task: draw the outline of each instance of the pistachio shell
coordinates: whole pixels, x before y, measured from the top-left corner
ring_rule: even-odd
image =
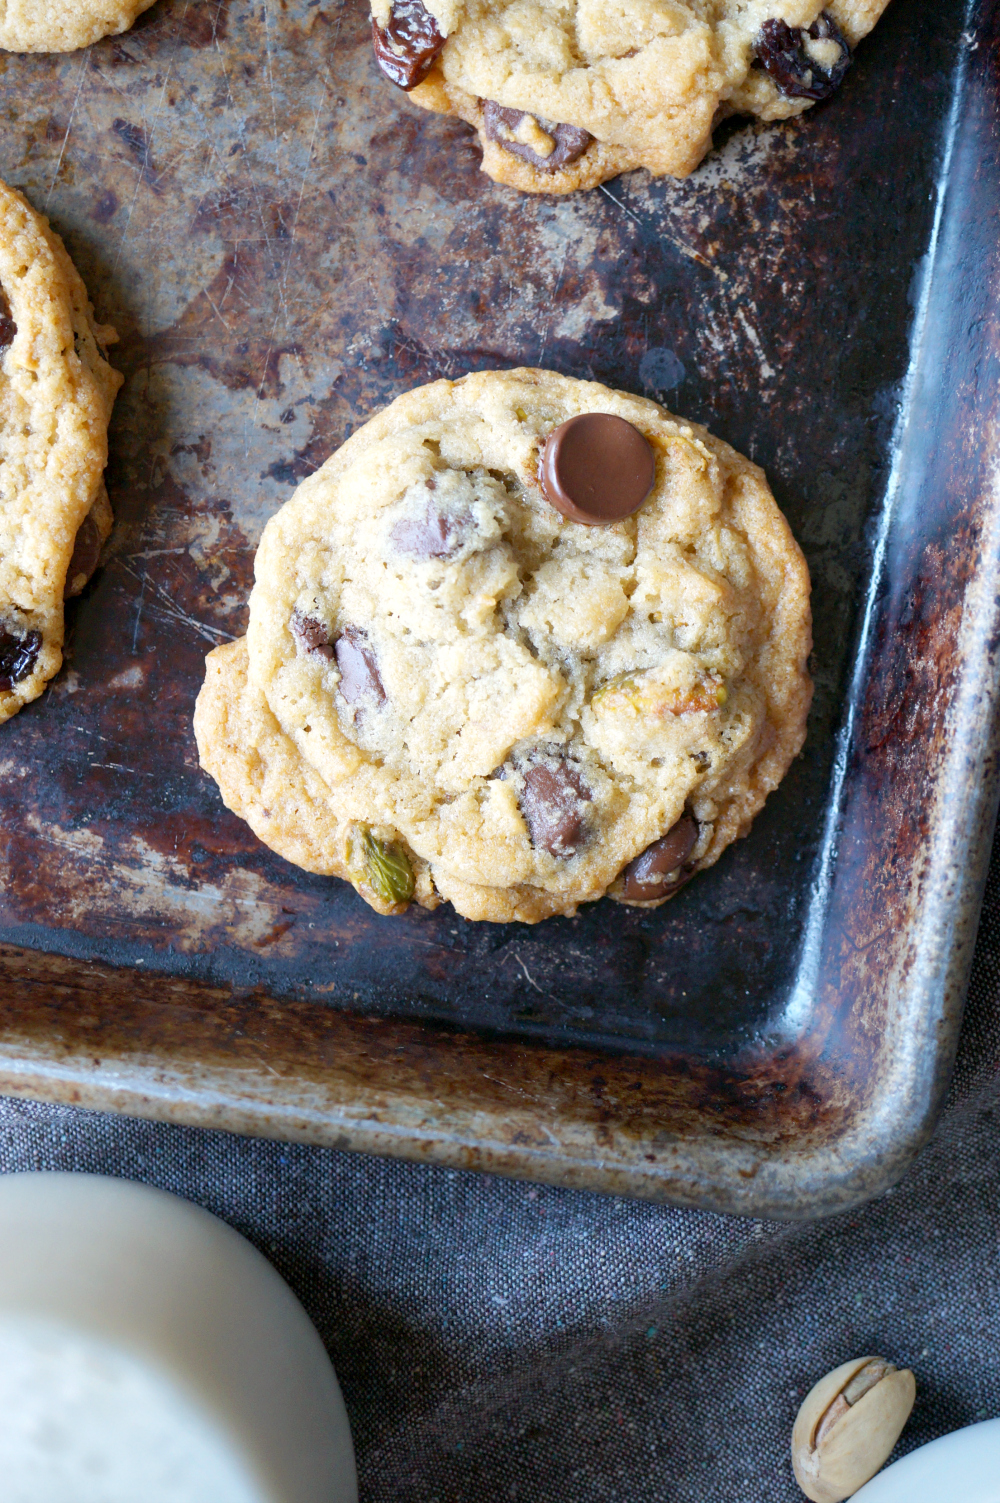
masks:
[[[825,1427],[817,1444],[817,1432],[824,1417],[863,1366],[878,1359],[867,1355],[844,1364],[820,1380],[808,1394],[799,1411],[792,1434],[792,1467],[801,1490],[815,1503],[837,1503],[853,1494],[879,1470],[890,1454],[911,1412],[917,1388],[911,1371],[889,1371],[851,1406],[837,1405],[844,1411]]]

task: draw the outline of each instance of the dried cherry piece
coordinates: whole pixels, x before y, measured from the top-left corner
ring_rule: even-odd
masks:
[[[685,866],[698,838],[698,825],[691,815],[684,814],[665,835],[648,847],[625,868],[623,896],[630,901],[654,901],[672,895],[694,874],[694,869]],[[671,882],[667,880],[673,873],[677,874]]]
[[[508,152],[527,162],[537,170],[546,173],[553,173],[579,159],[586,151],[595,138],[583,128],[565,124],[546,125],[525,111],[506,107],[487,99],[483,104],[484,125],[487,138]],[[542,156],[526,143],[511,138],[524,121],[532,121],[556,142],[549,156]]]
[[[412,90],[424,79],[446,43],[434,18],[427,10],[421,0],[394,0],[387,26],[383,29],[373,18],[372,31],[375,56],[379,67],[389,80],[405,91]]]
[[[0,627],[0,692],[7,692],[30,675],[34,667],[42,645],[42,633],[36,629],[20,635]]]
[[[519,803],[533,845],[559,857],[569,857],[574,854],[584,829],[583,804],[591,801],[591,793],[578,770],[565,763],[554,766],[540,763],[529,768],[524,776],[524,784]]]
[[[317,653],[331,662],[334,656],[334,648],[329,638],[327,628],[318,620],[295,609],[290,620],[290,629],[297,644],[307,653]]]
[[[847,42],[832,16],[824,10],[810,28],[793,28],[780,19],[769,19],[762,24],[756,40],[756,61],[775,81],[783,94],[795,98],[805,98],[816,101],[825,99],[834,93],[841,83],[851,62],[851,53]],[[820,42],[834,42],[839,49],[839,55],[830,66],[821,65],[809,54],[807,39]]]
[[[17,326],[11,315],[11,310],[8,298],[4,289],[0,285],[0,350],[11,345],[17,333]]]
[[[341,675],[339,689],[342,696],[348,704],[353,705],[364,699],[373,700],[378,707],[385,703],[386,695],[379,673],[375,654],[368,641],[367,634],[359,628],[347,627],[335,644],[334,649],[337,665]]]

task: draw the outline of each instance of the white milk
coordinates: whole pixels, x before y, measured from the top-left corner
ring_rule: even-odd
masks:
[[[263,1495],[254,1487],[225,1437],[208,1425],[188,1397],[156,1371],[130,1355],[77,1332],[38,1321],[9,1320],[0,1323],[0,1474],[4,1503],[176,1503],[259,1503]]]

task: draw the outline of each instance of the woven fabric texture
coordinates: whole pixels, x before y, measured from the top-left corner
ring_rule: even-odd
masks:
[[[935,1137],[897,1188],[859,1212],[808,1226],[732,1219],[472,1175],[14,1101],[0,1101],[0,1169],[96,1171],[151,1183],[200,1203],[251,1238],[295,1289],[325,1339],[341,1382],[357,1448],[362,1503],[598,1503],[791,1503],[800,1498],[788,1461],[789,1432],[799,1401],[818,1376],[848,1357],[875,1351],[915,1370],[918,1400],[898,1455],[954,1428],[1000,1414],[1000,1008],[1000,857],[994,854],[954,1086]]]

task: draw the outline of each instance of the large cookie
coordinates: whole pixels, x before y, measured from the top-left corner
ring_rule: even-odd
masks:
[[[111,530],[111,512],[102,480],[107,454],[107,429],[114,398],[122,379],[105,358],[104,346],[116,337],[112,329],[97,325],[84,287],[59,238],[18,192],[0,183],[0,639],[0,723],[40,694],[62,663],[63,597],[78,592],[95,566],[102,542]]]
[[[594,186],[630,168],[647,167],[653,175],[687,176],[710,149],[714,126],[731,114],[749,114],[768,121],[796,115],[836,90],[849,64],[852,49],[873,27],[889,0],[795,0],[591,0],[372,0],[374,50],[382,71],[424,108],[461,117],[477,129],[483,148],[483,170],[495,180],[529,192],[563,193]]]
[[[203,763],[266,842],[286,855],[307,840],[322,854],[300,864],[345,875],[384,908],[445,897],[471,919],[536,921],[609,893],[625,902],[657,904],[743,833],[802,745],[811,690],[806,668],[810,634],[807,567],[759,469],[710,436],[644,400],[544,371],[520,370],[441,381],[406,394],[360,429],[270,520],[258,549],[246,658],[213,654],[238,733],[224,735],[203,711],[198,734]],[[568,519],[574,495],[587,515],[586,483],[596,475],[631,514],[601,526]],[[597,413],[598,448],[566,448],[564,423]],[[254,794],[265,762],[286,799]],[[626,441],[609,459],[604,427]],[[583,452],[583,483],[572,468]]]
[[[42,52],[67,52],[88,46],[106,36],[118,34],[130,28],[138,16],[152,4],[153,0],[14,0],[5,0],[0,16],[0,49],[19,53]]]

